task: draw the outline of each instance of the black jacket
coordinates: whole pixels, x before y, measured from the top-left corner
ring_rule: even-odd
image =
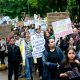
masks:
[[[50,53],[50,51],[49,53],[46,49],[43,53],[43,58],[42,56],[43,62],[43,80],[55,80],[57,74],[58,77],[58,69],[57,68],[58,64],[56,63],[59,63],[63,61],[64,60],[64,56],[62,50],[58,47],[56,47],[55,52],[51,54],[55,54],[52,56]],[[51,56],[48,55],[50,54]],[[55,56],[56,56],[56,57],[55,58]]]
[[[19,47],[15,45],[10,46],[12,45],[8,45],[8,63],[21,63],[22,61],[21,53]]]
[[[70,65],[66,66],[65,67],[63,62],[60,67],[60,73],[64,73],[69,71],[73,71],[71,70],[74,69],[76,66],[79,71],[80,72],[79,68],[80,70],[80,65],[79,65],[76,63],[70,63]],[[80,77],[77,77],[70,79],[67,77],[63,77],[65,78],[61,78],[61,80],[80,80]],[[75,76],[78,74],[74,75]]]

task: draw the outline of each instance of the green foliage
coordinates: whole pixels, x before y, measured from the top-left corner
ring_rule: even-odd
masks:
[[[71,17],[73,21],[76,21],[76,17],[78,16],[78,4],[76,0],[68,0],[67,4],[68,2],[67,8],[70,13]]]
[[[56,12],[61,11],[59,12],[69,11],[71,16],[72,20],[75,20],[76,15],[80,15],[79,9],[80,11],[80,7],[79,4],[80,6],[79,2],[76,1],[78,0],[0,0],[0,13],[2,13],[2,14],[10,16],[12,18],[16,17],[17,16],[22,17],[22,14],[20,13],[25,12],[28,14],[29,13],[32,17],[34,13],[40,14],[41,16],[45,16],[47,12],[49,12],[54,11],[52,12],[58,11]]]

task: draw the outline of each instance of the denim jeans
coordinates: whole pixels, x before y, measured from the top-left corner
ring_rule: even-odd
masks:
[[[31,78],[32,74],[33,62],[33,58],[31,57],[26,57],[25,62],[25,71],[27,80],[29,78]]]

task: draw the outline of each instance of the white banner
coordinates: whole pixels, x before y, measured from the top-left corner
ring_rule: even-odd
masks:
[[[44,51],[45,47],[44,46],[45,42],[44,37],[42,33],[38,34],[31,35],[31,42],[33,50],[32,54],[33,56],[33,58],[37,58],[42,57],[42,52]]]

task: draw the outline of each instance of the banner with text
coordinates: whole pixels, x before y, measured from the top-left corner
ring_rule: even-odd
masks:
[[[58,21],[64,19],[69,18],[69,13],[67,12],[49,12],[51,13],[47,13],[47,20],[48,28],[51,27],[52,29],[52,22]]]
[[[66,18],[68,19],[59,20],[61,21],[52,22],[52,24],[54,32],[55,38],[59,38],[73,33],[72,26],[70,18]]]
[[[44,51],[45,47],[44,46],[45,42],[44,37],[42,33],[38,34],[31,35],[31,42],[33,50],[32,54],[34,58],[37,58],[42,57],[42,52]]]

